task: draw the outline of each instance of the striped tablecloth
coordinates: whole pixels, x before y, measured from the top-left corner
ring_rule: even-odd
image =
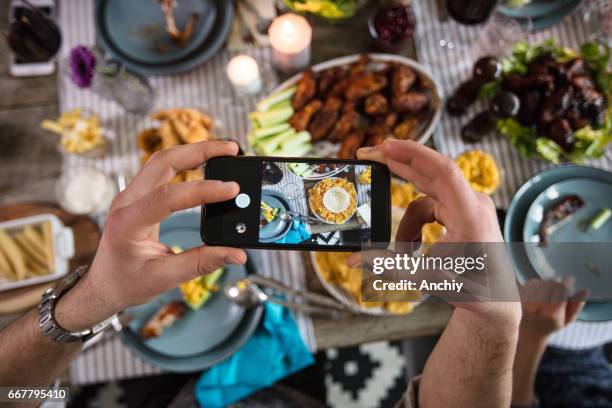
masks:
[[[441,82],[444,96],[450,95],[458,84],[470,77],[472,67],[475,57],[480,57],[476,44],[480,41],[486,43],[487,39],[480,37],[483,26],[463,26],[450,19],[441,22],[437,4],[445,1],[414,0],[413,5],[417,23],[416,43],[418,60],[429,68]],[[502,185],[492,198],[498,207],[507,208],[512,197],[521,185],[534,174],[550,165],[535,159],[525,159],[502,137],[489,137],[477,144],[465,144],[460,137],[460,129],[473,115],[484,107],[477,103],[466,115],[457,119],[444,113],[439,127],[433,137],[436,148],[449,157],[455,157],[467,150],[480,149],[491,153],[497,160],[503,172]],[[559,347],[574,348],[584,348],[612,341],[612,322],[604,323],[589,323],[577,322],[554,335],[551,343]],[[558,43],[572,47],[577,47],[588,39],[589,30],[582,21],[584,11],[580,5],[577,10],[560,23],[550,29],[530,34],[526,40],[537,43],[549,38],[554,38]],[[592,161],[586,164],[612,171],[612,149],[608,148],[606,156],[601,159]],[[449,42],[453,44],[453,48],[448,47]]]
[[[228,86],[225,77],[225,67],[231,55],[224,51],[198,69],[187,74],[151,78],[151,83],[155,91],[155,107],[190,106],[201,108],[219,120],[228,136],[244,144],[248,125],[246,114],[253,109],[255,98],[237,98]],[[62,111],[80,107],[99,114],[103,123],[112,133],[112,142],[110,152],[106,158],[94,160],[74,157],[64,157],[63,171],[73,171],[81,166],[92,166],[110,174],[122,174],[133,175],[139,169],[139,153],[135,143],[135,134],[148,125],[146,119],[129,115],[113,102],[102,98],[89,90],[79,90],[66,75],[59,75],[59,98]],[[136,357],[116,336],[85,351],[71,365],[71,379],[76,384],[92,383],[153,374],[160,371]],[[94,22],[93,18],[94,4],[92,0],[63,0],[61,4],[59,17],[64,39],[62,53],[65,58],[72,47],[81,44],[90,46],[95,44]],[[305,270],[300,254],[286,251],[259,251],[254,261],[259,273],[278,279],[296,288],[305,288]],[[253,49],[248,51],[263,67],[265,89],[269,90],[277,83],[268,67],[270,58],[268,49]],[[303,338],[311,351],[316,348],[313,326],[310,318],[302,314],[297,314],[296,319]]]

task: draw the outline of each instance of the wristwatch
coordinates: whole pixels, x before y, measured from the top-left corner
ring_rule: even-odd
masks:
[[[93,327],[85,330],[74,332],[69,331],[61,327],[54,318],[54,313],[56,304],[63,294],[71,288],[84,276],[88,269],[87,265],[77,268],[43,293],[41,301],[38,306],[39,314],[39,326],[44,335],[55,341],[62,343],[81,342],[87,342],[98,334],[102,333],[116,316],[114,315]]]

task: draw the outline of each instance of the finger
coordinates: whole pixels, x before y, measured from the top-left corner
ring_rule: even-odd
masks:
[[[238,152],[238,146],[235,142],[219,141],[209,141],[190,144],[181,145],[155,153],[135,177],[130,185],[125,191],[122,198],[122,206],[128,205],[163,184],[170,182],[176,175],[179,171],[196,169],[211,158],[218,156],[235,156]]]
[[[429,197],[422,197],[412,202],[409,206],[401,219],[396,238],[396,242],[412,242],[420,237],[423,225],[436,221],[434,209],[435,200]]]
[[[248,258],[245,251],[237,248],[223,247],[202,246],[174,255],[172,255],[162,258],[164,264],[155,278],[165,282],[165,287],[174,287],[180,283],[211,273],[225,265],[232,264],[244,264]]]
[[[410,166],[398,161],[391,159],[387,159],[387,164],[391,172],[405,180],[414,183],[418,190],[432,197],[436,198],[436,192],[432,180],[415,171]]]
[[[381,163],[386,165],[387,159],[382,150],[377,146],[372,147],[364,147],[357,150],[357,158],[360,160],[368,160]]]
[[[588,295],[588,291],[583,289],[574,294],[567,303],[566,310],[566,316],[565,325],[575,320],[580,312],[581,312],[585,305],[585,301]]]
[[[234,181],[226,182],[215,180],[204,180],[171,184],[165,184],[158,187],[132,204],[116,211],[117,222],[121,222],[128,231],[133,231],[136,237],[143,238],[150,233],[150,228],[177,211],[196,207],[204,203],[212,203],[226,201],[235,197],[239,192],[239,185]]]

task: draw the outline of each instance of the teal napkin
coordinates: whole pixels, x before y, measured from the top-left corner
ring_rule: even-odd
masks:
[[[195,387],[195,397],[201,407],[223,407],[242,399],[258,390],[269,386],[277,381],[298,371],[314,362],[314,358],[305,345],[294,320],[290,312],[281,306],[273,303],[265,303],[263,322],[246,344],[228,359],[204,372],[198,380]]]
[[[310,234],[307,229],[305,224],[301,221],[297,220],[293,220],[292,226],[286,234],[280,239],[275,243],[293,244],[297,244],[302,242],[310,238]]]

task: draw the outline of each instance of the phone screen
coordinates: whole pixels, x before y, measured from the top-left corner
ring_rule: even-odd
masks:
[[[388,240],[389,218],[389,179],[386,167],[376,163],[353,161],[340,161],[316,159],[227,158],[228,166],[219,165],[215,159],[208,163],[206,169],[206,178],[238,181],[241,189],[240,195],[231,202],[204,206],[203,237],[207,243],[227,245],[261,247],[273,247],[334,250],[359,250],[363,244],[371,242],[384,242]]]

